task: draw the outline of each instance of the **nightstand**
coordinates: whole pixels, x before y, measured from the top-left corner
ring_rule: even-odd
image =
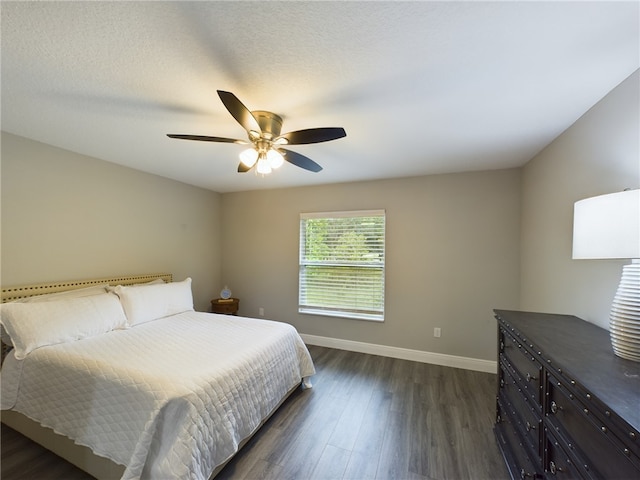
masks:
[[[239,299],[235,298],[224,299],[218,298],[211,301],[211,312],[214,313],[232,315],[237,315],[239,307]]]

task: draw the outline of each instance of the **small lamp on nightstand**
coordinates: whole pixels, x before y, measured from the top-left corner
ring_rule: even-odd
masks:
[[[610,336],[614,353],[621,358],[640,362],[640,190],[636,189],[584,199],[574,203],[573,259],[631,259],[632,263],[624,266],[619,285],[613,301],[610,313]]]
[[[212,313],[226,314],[233,315],[237,315],[239,307],[239,299],[235,298],[232,298],[232,293],[228,286],[225,286],[220,293],[220,298],[215,299],[211,301],[211,309]]]

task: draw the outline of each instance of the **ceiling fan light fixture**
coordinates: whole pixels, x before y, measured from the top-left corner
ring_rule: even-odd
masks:
[[[240,160],[242,164],[249,168],[253,167],[258,159],[258,152],[254,148],[250,148],[241,152],[239,156]]]
[[[281,147],[288,145],[300,145],[325,142],[338,139],[346,136],[344,129],[340,127],[328,127],[304,129],[281,134],[281,129],[283,121],[283,117],[268,111],[250,111],[232,92],[217,90],[218,96],[230,114],[244,129],[247,133],[249,141],[222,137],[199,135],[175,134],[166,134],[171,138],[211,142],[242,144],[252,144],[252,148],[244,150],[239,156],[241,161],[237,169],[238,173],[245,173],[255,167],[257,172],[264,175],[271,173],[272,169],[279,168],[285,161],[293,165],[312,172],[321,172],[322,167],[309,158],[301,154]]]
[[[260,154],[257,163],[257,173],[262,174],[269,174],[273,171],[272,170],[271,166],[267,157],[268,156],[264,154]]]
[[[284,157],[277,151],[272,149],[267,152],[267,153],[266,157],[270,167],[273,169],[276,169],[280,167],[284,162]]]

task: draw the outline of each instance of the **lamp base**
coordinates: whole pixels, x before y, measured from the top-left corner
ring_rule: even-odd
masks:
[[[633,263],[624,266],[621,279],[611,307],[610,318],[610,334],[613,350],[616,355],[625,359],[640,362],[640,262],[633,259]]]

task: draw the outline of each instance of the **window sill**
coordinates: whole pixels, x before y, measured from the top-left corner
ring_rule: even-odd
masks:
[[[384,322],[384,315],[357,313],[344,312],[309,308],[299,308],[298,312],[302,314],[306,314],[350,319],[355,320],[361,320],[379,322]]]

